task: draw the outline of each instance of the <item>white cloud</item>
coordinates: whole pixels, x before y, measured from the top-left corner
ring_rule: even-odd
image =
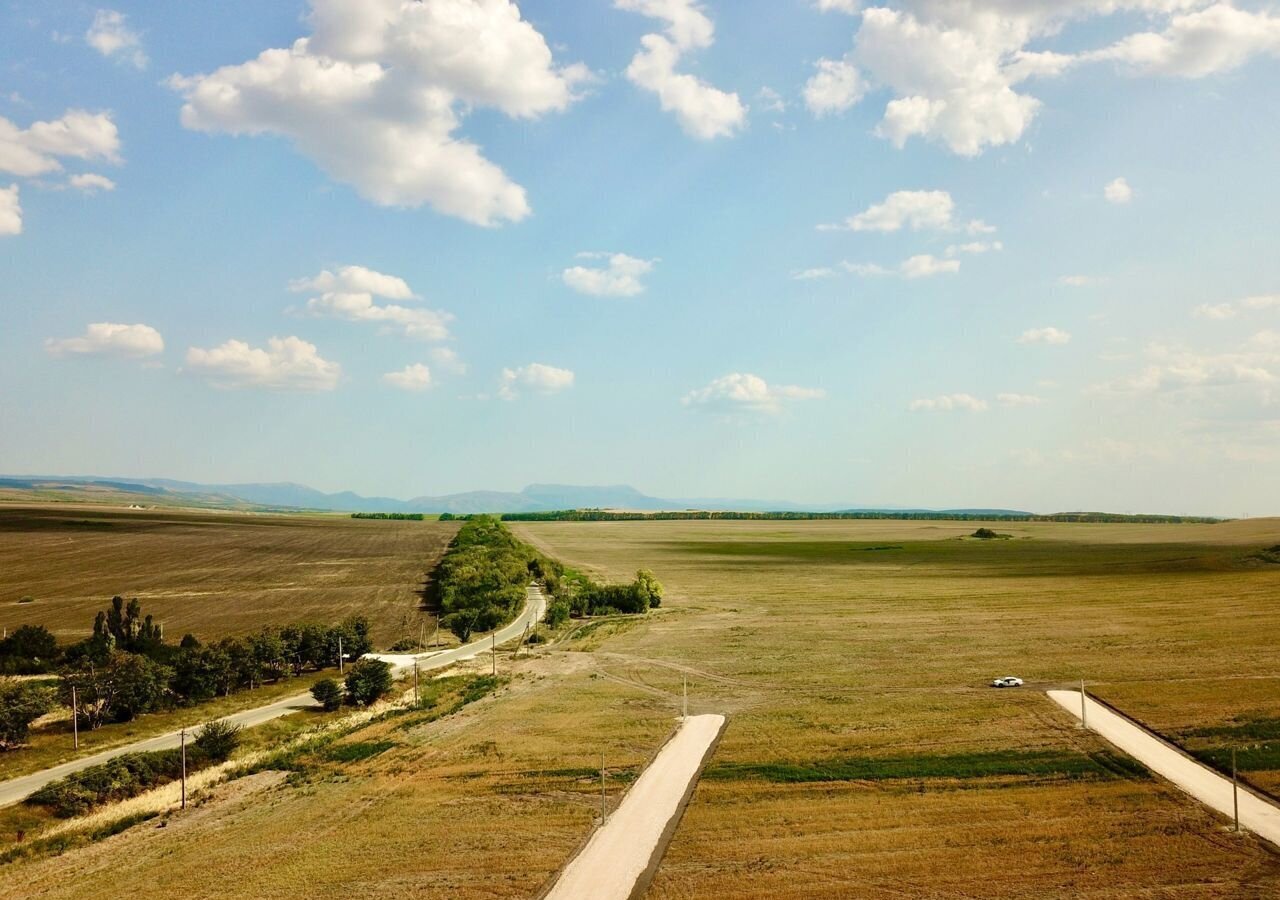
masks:
[[[793,401],[825,398],[824,390],[790,385],[770,386],[761,376],[745,373],[732,373],[715,379],[706,386],[692,391],[682,399],[682,404],[688,407],[721,413],[739,412],[773,414],[780,412],[785,404]]]
[[[947,257],[953,257],[962,254],[984,254],[990,252],[998,252],[1003,250],[1003,243],[999,241],[988,242],[978,241],[949,246],[946,251]]]
[[[816,267],[812,268],[794,271],[791,276],[793,280],[817,280],[835,277],[838,273],[836,269],[829,267]]]
[[[485,227],[520,220],[531,213],[525,190],[483,155],[479,147],[455,134],[471,109],[488,106],[514,118],[529,119],[565,109],[577,99],[576,88],[591,76],[583,65],[557,66],[543,36],[520,16],[519,8],[509,0],[434,0],[428,4],[392,0],[311,0],[311,36],[298,39],[287,49],[267,49],[250,61],[193,77],[175,77],[170,84],[184,95],[182,122],[189,129],[242,135],[274,134],[285,137],[335,179],[353,185],[361,195],[380,205],[415,207],[427,204],[441,212]]]
[[[45,349],[52,356],[89,355],[109,356],[138,359],[157,355],[163,351],[164,343],[161,334],[153,327],[143,324],[94,323],[87,326],[84,335],[77,337],[45,340]]]
[[[1104,196],[1107,201],[1113,204],[1120,205],[1128,204],[1133,199],[1133,190],[1124,177],[1118,177],[1106,185],[1104,189]]]
[[[1229,3],[1216,3],[1208,8],[1173,17],[1164,32],[1143,32],[1130,35],[1107,48],[1088,54],[1089,59],[1118,61],[1137,73],[1193,78],[1203,77],[1240,68],[1254,56],[1265,55],[1280,57],[1280,18],[1267,11],[1252,12],[1236,8]]]
[[[821,12],[838,12],[850,15],[855,15],[860,11],[861,5],[860,0],[814,0],[814,7]]]
[[[11,236],[20,234],[22,230],[22,212],[18,186],[14,184],[6,188],[0,188],[0,236]]]
[[[261,388],[281,390],[320,391],[334,390],[341,377],[341,367],[336,363],[324,360],[314,345],[297,337],[292,336],[284,338],[270,338],[266,349],[252,347],[244,341],[230,340],[213,349],[189,348],[186,357],[186,368],[206,377],[217,386],[228,388]]]
[[[544,394],[557,393],[572,387],[575,381],[575,374],[569,370],[539,363],[533,363],[522,367],[504,369],[501,375],[498,395],[505,400],[515,400],[519,395],[519,389],[525,388]]]
[[[148,59],[142,47],[140,36],[127,26],[125,15],[117,11],[100,9],[96,13],[92,24],[85,36],[86,42],[104,56],[128,63],[141,70],[147,66]]]
[[[1237,315],[1237,309],[1230,303],[1225,302],[1217,304],[1202,304],[1195,309],[1193,313],[1196,317],[1217,320],[1223,320],[1233,318]]]
[[[1263,310],[1267,309],[1280,308],[1280,294],[1273,295],[1260,295],[1248,297],[1241,301],[1241,306],[1250,310]]]
[[[1146,349],[1148,364],[1140,373],[1131,377],[1099,386],[1097,390],[1127,393],[1151,393],[1238,386],[1273,386],[1280,382],[1280,348],[1271,342],[1269,332],[1261,332],[1235,352],[1215,353],[1196,352],[1185,348],[1153,344]]]
[[[895,274],[892,270],[878,264],[872,263],[856,263],[845,261],[840,266],[848,273],[862,277],[877,277]]]
[[[677,72],[676,68],[685,52],[711,47],[714,39],[714,26],[695,0],[615,0],[615,7],[661,20],[666,23],[666,34],[651,33],[642,36],[641,47],[626,70],[627,78],[634,84],[657,95],[663,110],[675,114],[687,134],[698,139],[706,140],[733,135],[745,125],[747,109],[736,93],[722,91],[692,75]]]
[[[1063,276],[1059,278],[1059,283],[1065,286],[1079,288],[1097,286],[1106,280],[1098,277],[1078,274],[1074,275]]]
[[[1003,406],[1009,408],[1017,408],[1040,405],[1043,401],[1039,396],[1016,393],[1001,393],[997,395],[997,401]]]
[[[450,337],[449,325],[455,317],[448,312],[404,306],[396,303],[379,304],[375,298],[398,300],[413,300],[417,297],[403,279],[358,266],[345,266],[334,272],[323,270],[315,277],[293,280],[288,287],[295,292],[320,291],[320,295],[307,300],[306,311],[312,315],[361,322],[378,323],[412,338],[428,341],[444,341]]]
[[[119,161],[120,143],[117,128],[108,113],[93,114],[83,110],[72,109],[56,120],[35,122],[26,129],[20,129],[10,120],[0,116],[0,170],[21,177],[29,177],[60,171],[64,168],[58,158],[99,159],[114,163]]]
[[[909,279],[915,279],[934,276],[941,274],[951,274],[959,271],[961,267],[960,261],[955,259],[940,259],[928,254],[921,254],[909,258],[902,263],[899,270],[903,277]]]
[[[816,64],[817,71],[804,86],[803,95],[806,106],[817,117],[844,112],[856,105],[867,92],[868,86],[855,66],[844,60],[821,59]]]
[[[787,105],[780,93],[770,87],[764,86],[758,91],[756,96],[758,108],[765,112],[780,114],[786,111]]]
[[[892,193],[881,202],[872,205],[863,211],[847,218],[842,223],[818,225],[821,231],[844,230],[859,232],[896,232],[908,227],[911,231],[938,231],[945,232],[964,231],[970,234],[982,234],[994,232],[995,228],[980,220],[972,220],[962,225],[954,219],[955,203],[948,191],[903,190]]]
[[[465,374],[467,370],[466,365],[452,348],[441,346],[437,346],[430,350],[431,359],[437,368],[453,374]]]
[[[579,293],[600,297],[633,297],[644,292],[645,286],[641,279],[652,271],[656,260],[639,259],[622,253],[582,253],[577,255],[581,259],[603,259],[608,261],[604,268],[576,266],[565,269],[562,273],[562,279],[565,284]]]
[[[917,399],[910,404],[909,409],[913,412],[947,412],[951,411],[984,412],[989,408],[988,402],[966,393],[956,393],[932,398]]]
[[[1070,342],[1071,334],[1059,328],[1049,326],[1045,327],[1027,329],[1016,339],[1019,344],[1027,344],[1040,343],[1054,345],[1064,345]]]
[[[419,363],[410,365],[399,371],[387,373],[382,376],[382,382],[402,390],[420,392],[429,389],[432,383],[431,372],[427,366]]]
[[[69,186],[87,194],[93,194],[99,191],[114,191],[116,187],[115,182],[105,176],[94,173],[73,174],[68,180]]]
[[[385,274],[360,266],[344,266],[333,272],[324,269],[317,275],[310,278],[297,279],[290,282],[290,290],[297,292],[309,291],[351,293],[369,293],[391,300],[409,300],[417,298],[405,280],[395,276]]]

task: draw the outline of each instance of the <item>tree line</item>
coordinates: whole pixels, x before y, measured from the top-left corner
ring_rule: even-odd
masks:
[[[31,682],[0,681],[0,750],[25,743],[31,722],[60,703],[71,708],[80,726],[92,730],[112,722],[123,722],[150,711],[199,703],[238,691],[338,665],[339,651],[354,659],[373,649],[368,620],[356,615],[334,625],[307,623],[282,627],[266,626],[244,637],[228,637],[206,644],[187,633],[177,645],[165,642],[162,627],[149,615],[143,615],[139,601],[116,597],[95,618],[92,634],[82,641],[62,648],[44,626],[22,626],[0,646],[0,671],[12,674],[57,674],[56,686]]]
[[[465,643],[474,634],[494,630],[514,619],[523,607],[529,582],[541,580],[551,598],[545,618],[549,625],[558,626],[570,617],[614,613],[641,614],[660,604],[663,589],[651,572],[641,571],[634,582],[627,584],[601,584],[518,540],[497,516],[467,516],[436,571],[432,591],[442,624]]]
[[[1102,524],[1115,523],[1150,524],[1215,524],[1226,520],[1204,517],[1142,514],[1130,515],[1090,512],[1057,513],[1044,515],[1007,513],[906,511],[852,511],[818,512],[782,511],[771,512],[705,511],[698,510],[639,512],[592,509],[504,513],[499,518],[505,522],[582,522],[742,520],[785,521],[860,520],[1043,522]],[[449,520],[465,520],[470,517],[450,515]]]

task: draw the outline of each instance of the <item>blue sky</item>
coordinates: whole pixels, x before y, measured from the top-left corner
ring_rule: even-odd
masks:
[[[20,0],[0,6],[0,471],[170,476],[205,481],[286,481],[402,497],[546,481],[632,484],[654,495],[762,497],[812,502],[1248,514],[1280,513],[1280,298],[1280,178],[1280,13],[1275,4],[1167,0],[862,4],[844,0],[643,0],[367,2],[51,5]]]

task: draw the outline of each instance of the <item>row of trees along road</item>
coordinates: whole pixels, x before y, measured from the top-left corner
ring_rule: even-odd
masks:
[[[0,750],[24,743],[30,722],[51,709],[58,701],[71,707],[74,687],[75,711],[81,727],[95,729],[106,723],[125,721],[154,710],[198,703],[215,697],[338,665],[339,646],[346,657],[357,658],[372,649],[367,618],[353,616],[336,625],[300,624],[282,628],[267,626],[245,637],[227,638],[205,645],[189,633],[176,645],[165,642],[162,627],[142,611],[137,599],[126,602],[118,596],[95,619],[91,637],[62,649],[43,626],[24,626],[11,635],[0,658],[0,670],[28,674],[57,673],[58,679],[56,692],[43,685],[9,681],[0,686],[0,704],[6,708],[0,718]]]
[[[520,542],[496,516],[472,516],[465,521],[436,572],[433,592],[441,615],[440,622],[465,643],[474,634],[493,630],[511,621],[523,607],[530,580],[543,581],[551,598],[545,618],[548,624],[560,625],[570,617],[616,613],[641,614],[660,605],[663,588],[651,572],[641,570],[630,584],[601,584]]]

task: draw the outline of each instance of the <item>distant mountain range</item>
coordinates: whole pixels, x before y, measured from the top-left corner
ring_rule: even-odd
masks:
[[[477,491],[437,496],[423,496],[405,500],[383,497],[367,497],[348,491],[329,494],[297,483],[207,484],[159,478],[116,478],[85,476],[0,476],[0,490],[98,497],[115,494],[140,503],[229,507],[285,508],[347,512],[497,513],[538,512],[579,509],[611,509],[645,511],[708,510],[712,511],[841,512],[849,511],[924,512],[962,513],[972,515],[1026,515],[1022,511],[997,509],[933,510],[886,507],[857,507],[846,504],[798,504],[791,502],[744,499],[702,498],[675,499],[651,497],[628,485],[588,486],[533,484],[518,492]]]

